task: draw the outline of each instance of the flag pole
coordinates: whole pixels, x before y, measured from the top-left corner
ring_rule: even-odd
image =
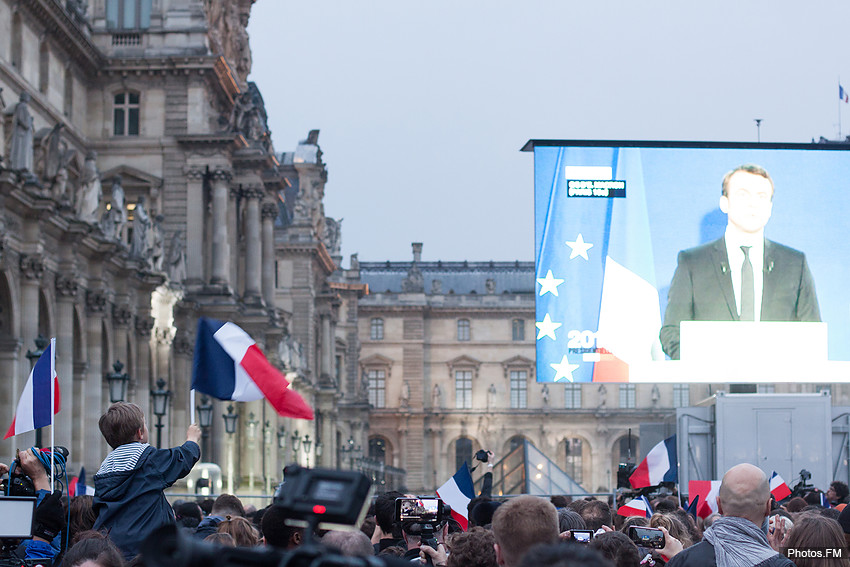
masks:
[[[55,448],[54,444],[55,422],[55,415],[54,411],[55,405],[55,385],[56,375],[55,370],[56,348],[56,338],[52,337],[50,343],[51,352],[50,371],[50,417],[51,421],[50,434],[50,442],[51,452],[50,457],[51,467],[50,490],[53,491],[55,484]]]
[[[195,408],[195,390],[190,388],[189,406],[190,424],[196,423]]]

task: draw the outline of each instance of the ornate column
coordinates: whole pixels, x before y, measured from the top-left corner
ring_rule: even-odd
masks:
[[[87,319],[86,324],[88,365],[86,375],[86,382],[83,394],[84,402],[83,414],[86,426],[83,431],[84,439],[83,453],[84,457],[83,464],[92,470],[96,470],[105,455],[105,443],[98,428],[91,426],[105,410],[105,405],[103,401],[104,373],[102,366],[102,338],[103,319],[106,315],[107,299],[105,291],[101,289],[90,289],[86,294]]]
[[[135,403],[136,399],[130,394],[137,389],[136,384],[137,376],[135,375],[136,369],[129,358],[128,345],[128,337],[130,324],[133,318],[133,313],[128,303],[121,303],[112,305],[113,356],[113,360],[109,360],[110,368],[106,371],[111,372],[111,365],[117,360],[121,361],[125,366],[125,371],[131,376],[132,384],[128,388],[126,401],[131,401]]]
[[[186,259],[187,279],[192,283],[199,283],[203,281],[203,267],[204,260],[203,245],[204,223],[204,203],[203,186],[205,170],[197,166],[187,166],[185,172],[187,181],[186,242]]]
[[[37,337],[39,330],[40,285],[44,270],[44,257],[40,254],[22,254],[20,258],[21,288],[20,300],[21,314],[21,323],[20,336],[23,346],[19,355],[20,371],[13,376],[11,387],[15,396],[19,397],[30,370],[30,363],[26,356],[27,351],[35,348],[33,341]],[[26,433],[15,437],[13,441],[13,447],[29,447],[35,444],[35,433]]]
[[[277,217],[279,212],[276,203],[264,203],[261,210],[262,220],[262,291],[266,306],[270,308],[275,306],[275,280],[276,260],[274,236],[274,221]]]
[[[262,187],[252,187],[243,188],[241,194],[246,203],[245,230],[246,247],[244,293],[243,298],[246,303],[258,303],[262,302],[261,289],[262,279],[261,268],[262,244],[260,232],[260,202],[264,194]]]
[[[137,373],[133,378],[137,386],[136,402],[143,410],[146,416],[150,416],[150,397],[149,393],[154,383],[151,374],[152,353],[151,348],[151,337],[154,321],[148,310],[137,314],[135,321],[135,333],[137,348],[137,359],[136,363]]]
[[[169,409],[171,429],[170,435],[163,437],[165,443],[170,447],[182,442],[190,421],[189,410],[189,393],[192,371],[192,361],[194,344],[189,332],[184,328],[179,328],[172,342],[173,364],[173,373],[168,381],[168,387],[172,392],[171,406]]]
[[[213,241],[211,283],[225,285],[230,285],[230,246],[228,230],[229,184],[231,177],[231,172],[223,169],[216,169],[211,176],[213,196],[212,200],[213,210]]]
[[[59,378],[60,388],[64,399],[62,404],[63,408],[56,416],[55,440],[56,444],[71,448],[73,425],[73,401],[74,353],[73,347],[74,341],[73,322],[75,301],[78,293],[78,282],[74,273],[65,274],[57,273],[55,281],[55,286],[57,302],[57,337],[56,370]],[[71,461],[78,465],[82,460],[82,455],[71,454]]]
[[[320,378],[324,380],[329,380],[333,378],[332,372],[335,343],[332,332],[331,323],[332,314],[329,308],[323,308],[320,312],[321,351],[320,366]]]

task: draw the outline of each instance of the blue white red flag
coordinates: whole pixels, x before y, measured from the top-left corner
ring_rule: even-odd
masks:
[[[662,482],[676,482],[678,478],[678,466],[676,444],[676,434],[659,443],[651,449],[645,458],[637,467],[629,478],[632,488],[639,488],[657,485]]]
[[[651,517],[653,513],[649,502],[646,496],[641,496],[626,503],[617,509],[617,514],[626,517],[638,516],[647,518]]]
[[[826,494],[822,492],[819,492],[820,504],[822,507],[827,508],[831,508],[831,504],[826,496]]]
[[[780,475],[775,470],[770,478],[770,491],[776,501],[778,502],[791,495],[792,491]]]
[[[290,388],[290,384],[279,370],[269,362],[249,335],[235,324],[201,317],[199,321],[194,353],[192,388],[220,400],[245,401],[255,401],[265,397],[275,410],[282,416],[313,420],[314,416],[313,410],[298,393]]]
[[[687,507],[686,512],[693,517],[696,522],[697,516],[698,505],[701,497],[697,494],[692,498]]]
[[[850,102],[850,96],[846,90],[839,84],[839,97],[841,101],[842,99],[845,103]]]
[[[60,394],[58,378],[55,362],[55,338],[52,338],[49,345],[36,362],[28,378],[18,403],[13,421],[4,439],[23,433],[53,424],[53,416],[60,411]],[[51,396],[51,383],[53,387],[53,396]],[[51,414],[51,404],[54,410]]]
[[[721,480],[710,480],[706,481],[700,480],[695,481],[691,480],[688,484],[688,493],[691,499],[698,499],[697,510],[697,515],[703,519],[719,511],[717,503],[717,497],[721,483]]]
[[[81,495],[88,495],[93,496],[95,493],[95,487],[93,486],[86,485],[86,477],[85,468],[81,467],[80,472],[78,477],[73,477],[68,484],[69,497],[73,497]]]
[[[468,527],[468,508],[469,503],[474,496],[474,489],[473,482],[469,468],[465,461],[460,469],[445,483],[436,491],[441,500],[446,503],[451,507],[451,515],[461,526],[465,531]]]

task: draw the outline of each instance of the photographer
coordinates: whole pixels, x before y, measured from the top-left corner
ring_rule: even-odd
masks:
[[[59,552],[61,546],[59,534],[65,528],[65,524],[60,491],[51,492],[50,481],[44,464],[34,452],[35,448],[19,452],[16,461],[23,474],[31,480],[36,494],[37,502],[33,524],[33,539],[24,540],[13,553],[21,559],[34,559],[51,560],[55,558]],[[10,473],[10,467],[0,462],[0,476]]]
[[[403,537],[408,551],[401,557],[406,560],[412,560],[418,558],[424,560],[426,564],[434,565],[436,567],[445,567],[447,560],[445,541],[448,531],[448,525],[445,521],[436,532],[429,534],[423,528],[423,524],[413,523],[403,523],[402,528]]]

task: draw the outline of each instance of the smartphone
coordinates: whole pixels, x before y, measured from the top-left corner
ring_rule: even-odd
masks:
[[[442,523],[444,515],[443,501],[438,498],[399,498],[395,500],[396,510],[395,521],[434,524]]]
[[[659,528],[655,528],[639,526],[629,526],[629,537],[636,545],[647,548],[656,549],[664,548],[665,544],[665,538],[664,534]]]
[[[571,540],[580,543],[589,543],[593,536],[593,530],[582,530],[576,529],[570,531],[571,535]]]

